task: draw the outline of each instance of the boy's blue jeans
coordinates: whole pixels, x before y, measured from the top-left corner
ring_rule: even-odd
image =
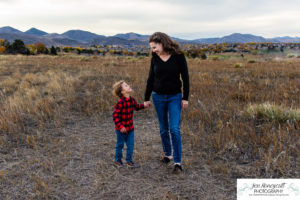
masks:
[[[181,163],[181,153],[182,149],[180,128],[181,114],[181,110],[182,94],[180,93],[173,95],[168,95],[158,94],[154,91],[152,94],[153,103],[156,110],[160,128],[160,134],[162,142],[163,149],[166,156],[172,156],[172,151],[170,139],[170,133],[172,139],[173,153],[174,163]]]
[[[122,151],[124,146],[124,144],[125,142],[127,147],[126,156],[126,162],[132,162],[132,158],[134,145],[134,130],[128,133],[129,134],[124,134],[117,130],[116,129],[117,141],[115,149],[115,161],[118,161],[122,159],[123,155]]]

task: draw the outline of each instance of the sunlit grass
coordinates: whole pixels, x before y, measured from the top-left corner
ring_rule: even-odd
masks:
[[[269,121],[286,122],[294,123],[300,121],[300,110],[298,109],[293,109],[285,108],[282,106],[277,106],[277,105],[266,102],[266,103],[250,105],[249,106],[247,110],[250,115],[254,118],[269,120]]]

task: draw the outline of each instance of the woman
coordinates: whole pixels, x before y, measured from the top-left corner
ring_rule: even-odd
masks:
[[[174,172],[182,172],[181,159],[181,153],[182,149],[181,144],[180,121],[181,113],[181,108],[185,108],[188,106],[189,86],[189,79],[187,63],[184,55],[180,49],[178,44],[170,39],[170,37],[164,33],[156,32],[149,37],[149,43],[152,53],[152,57],[145,95],[145,105],[151,105],[150,98],[152,92],[153,105],[154,104],[159,122],[161,139],[163,148],[165,154],[162,160],[165,163],[169,163],[172,158],[172,150],[173,148]],[[183,95],[182,97],[181,88],[183,84]],[[172,145],[171,147],[170,134],[172,139]],[[180,79],[181,76],[182,82]]]

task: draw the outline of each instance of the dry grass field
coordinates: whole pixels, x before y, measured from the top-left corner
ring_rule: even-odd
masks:
[[[189,108],[182,111],[183,164],[184,172],[179,175],[172,174],[172,166],[165,166],[159,162],[162,152],[158,124],[153,107],[147,110],[135,112],[135,141],[134,160],[140,167],[134,170],[125,168],[119,169],[113,167],[115,136],[112,118],[113,107],[117,100],[111,93],[112,84],[121,79],[126,80],[135,91],[133,95],[138,102],[142,103],[149,68],[150,58],[120,57],[87,57],[69,54],[55,56],[41,56],[0,55],[0,199],[173,199],[202,199],[207,200],[236,199],[236,178],[300,178],[300,59],[296,57],[291,58],[272,55],[222,55],[210,57],[206,60],[188,59],[190,78],[190,95]]]

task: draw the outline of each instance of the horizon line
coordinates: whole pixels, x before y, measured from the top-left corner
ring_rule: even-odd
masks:
[[[40,31],[46,32],[48,34],[63,34],[69,31],[83,31],[87,32],[101,36],[110,37],[112,37],[119,34],[129,34],[131,33],[140,35],[145,36],[149,36],[152,34],[143,34],[134,32],[118,33],[114,35],[108,35],[100,34],[86,30],[80,29],[70,29],[64,32],[60,33],[56,32],[52,32],[50,33],[35,27],[32,27],[24,31],[21,31],[20,29],[10,26],[2,26],[0,29],[6,27],[15,29],[23,33],[30,30],[31,29],[36,29]],[[258,35],[257,35],[250,33],[233,32],[227,35],[212,37],[204,37],[200,38],[190,39],[183,38],[179,36],[172,36],[172,35],[167,33],[169,36],[174,38],[179,39],[191,41],[195,40],[204,39],[216,38],[220,38],[228,36],[235,34],[247,35],[251,35],[259,37],[263,37],[265,39],[283,38],[287,37],[294,38],[300,38],[300,36],[292,36],[288,35],[282,36],[269,37]]]

